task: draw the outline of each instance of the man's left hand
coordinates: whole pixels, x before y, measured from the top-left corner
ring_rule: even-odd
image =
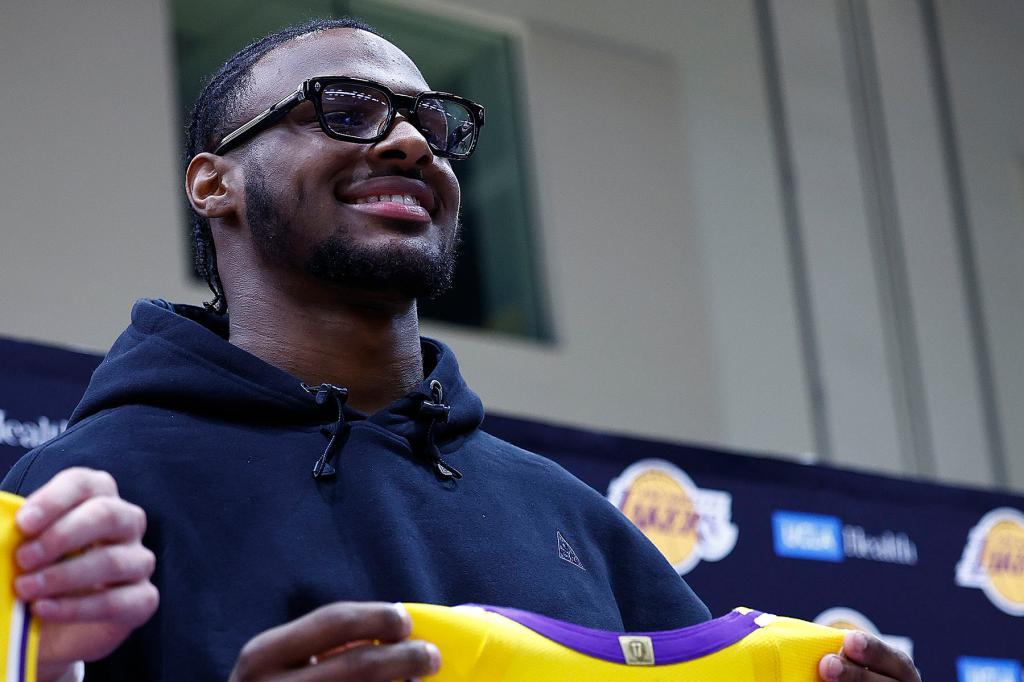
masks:
[[[909,656],[902,652],[886,644],[877,638],[859,631],[851,631],[845,634],[841,655],[829,654],[819,662],[819,675],[823,681],[828,682],[922,682],[919,673]]]

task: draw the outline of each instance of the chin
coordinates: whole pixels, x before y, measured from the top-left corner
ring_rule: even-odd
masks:
[[[333,236],[312,249],[304,267],[305,271],[317,278],[357,289],[383,292],[397,292],[409,298],[434,298],[450,288],[454,271],[456,255],[455,245],[439,244],[431,240],[396,237],[369,244],[358,244],[353,240]]]

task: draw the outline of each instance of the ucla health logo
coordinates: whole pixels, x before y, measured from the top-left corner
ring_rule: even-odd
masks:
[[[1022,669],[1019,661],[1008,659],[1000,659],[962,656],[957,659],[958,682],[1022,682]]]
[[[617,507],[651,540],[680,574],[687,574],[701,561],[719,561],[731,552],[737,540],[738,529],[731,521],[732,496],[727,492],[697,488],[687,474],[670,462],[656,459],[636,461],[609,484],[608,499]]]
[[[0,445],[6,445],[31,449],[43,444],[66,430],[68,423],[68,419],[52,419],[42,415],[35,421],[22,421],[8,418],[5,409],[0,409]]]
[[[836,562],[841,562],[844,557],[842,541],[842,525],[839,517],[784,511],[775,511],[772,518],[775,553],[779,556]]]
[[[994,605],[1010,615],[1024,616],[1024,514],[1013,508],[1003,507],[987,512],[970,532],[959,563],[956,568],[956,583],[961,586],[981,589]]]
[[[779,556],[841,563],[846,557],[897,564],[912,565],[917,563],[918,555],[916,546],[905,533],[887,530],[879,534],[869,534],[862,526],[845,524],[838,517],[783,510],[776,510],[772,516],[773,537],[775,553]]]

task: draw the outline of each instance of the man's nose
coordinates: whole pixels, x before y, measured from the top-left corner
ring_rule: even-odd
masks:
[[[433,162],[434,156],[423,134],[404,117],[398,116],[393,123],[386,137],[372,146],[371,155],[383,161],[411,168],[415,167],[422,168]]]

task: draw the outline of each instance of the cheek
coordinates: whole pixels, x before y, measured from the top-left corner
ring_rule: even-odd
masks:
[[[461,197],[461,190],[459,182],[449,165],[443,169],[442,181],[437,183],[443,194],[442,199],[445,203],[453,212],[457,214],[459,210]]]
[[[359,146],[330,139],[318,132],[294,131],[273,150],[273,165],[267,164],[268,180],[274,179],[281,189],[304,202],[310,202],[311,207],[325,207],[335,202],[334,191],[340,175],[355,176],[368,171],[365,160],[360,153]]]

